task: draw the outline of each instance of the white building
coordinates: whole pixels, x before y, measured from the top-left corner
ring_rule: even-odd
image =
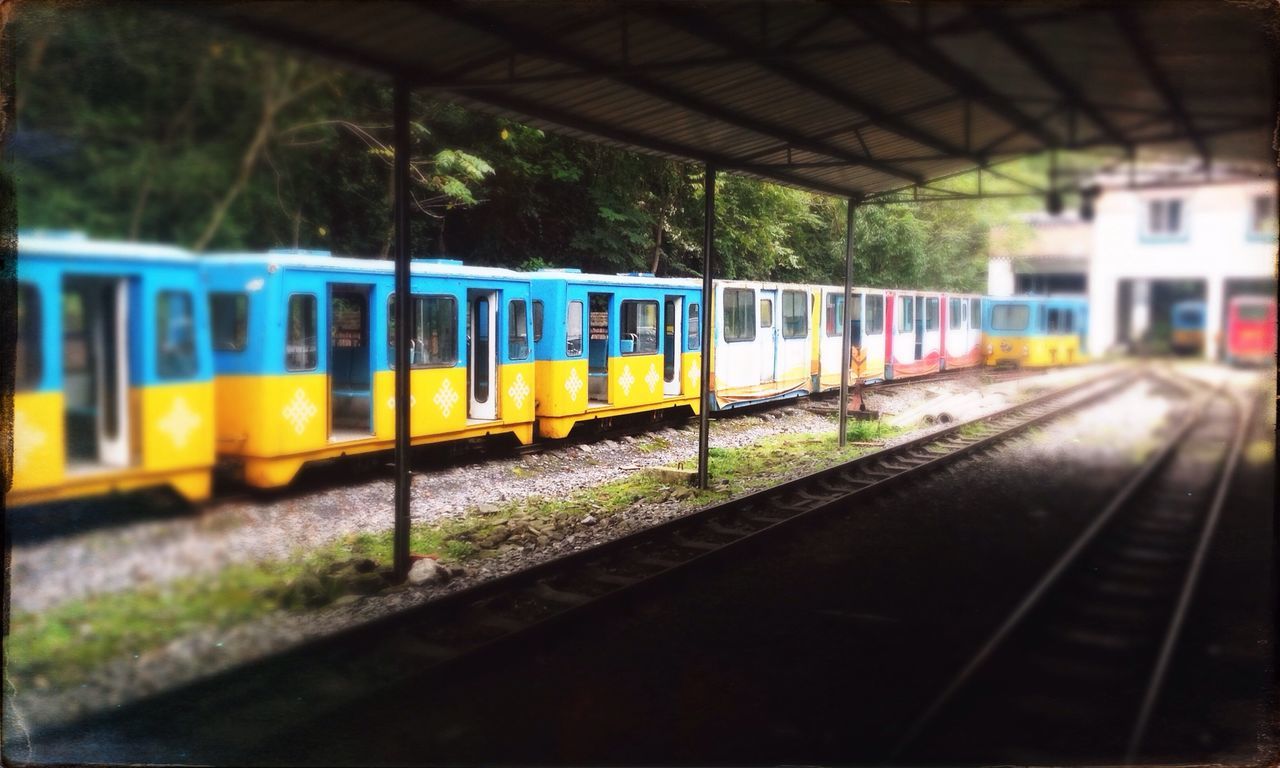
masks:
[[[1066,212],[1058,218],[1039,213],[1026,218],[1023,225],[992,230],[987,290],[993,295],[1020,293],[1086,293],[1090,299],[1089,349],[1095,353],[1145,340],[1154,324],[1164,322],[1170,295],[1206,301],[1206,358],[1217,359],[1227,298],[1238,293],[1274,293],[1277,270],[1276,180],[1264,176],[1251,180],[1129,188],[1123,181],[1113,183],[1103,180],[1092,223]]]

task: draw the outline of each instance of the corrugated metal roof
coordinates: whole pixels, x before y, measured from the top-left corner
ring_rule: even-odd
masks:
[[[778,4],[730,1],[710,4],[489,3],[325,2],[268,0],[212,6],[214,16],[281,42],[402,77],[463,103],[563,133],[833,194],[865,196],[889,192],[1013,155],[1050,149],[1114,148],[1191,155],[1207,149],[1215,160],[1269,164],[1275,93],[1268,31],[1276,20],[1263,9],[1242,4],[1180,1],[1102,6],[1093,3],[1035,2],[971,7],[952,3]]]

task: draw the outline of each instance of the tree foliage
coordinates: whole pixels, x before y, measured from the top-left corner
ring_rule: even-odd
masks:
[[[12,26],[17,89],[17,131],[8,136],[23,228],[78,229],[97,237],[164,241],[206,251],[294,246],[372,257],[388,255],[392,241],[391,85],[323,61],[305,60],[190,19],[137,6],[50,6],[22,4]],[[564,137],[414,94],[411,236],[415,254],[456,256],[472,263],[525,268],[548,265],[575,266],[588,271],[650,271],[671,276],[700,274],[703,231],[703,173],[695,166]],[[843,280],[846,202],[739,176],[721,174],[717,179],[717,274],[726,277],[831,283]],[[867,205],[857,211],[855,273],[858,284],[980,290],[984,287],[986,228],[1006,210],[985,204],[953,203],[920,206]]]

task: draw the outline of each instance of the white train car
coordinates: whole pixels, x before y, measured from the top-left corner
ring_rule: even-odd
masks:
[[[814,291],[807,286],[769,282],[721,280],[714,283],[714,310],[711,389],[713,410],[723,410],[766,401],[803,396],[811,393],[815,360]]]

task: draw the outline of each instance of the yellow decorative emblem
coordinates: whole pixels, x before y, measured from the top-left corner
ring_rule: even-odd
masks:
[[[508,395],[512,398],[515,403],[517,408],[522,408],[524,399],[529,395],[531,391],[522,374],[518,372],[512,385],[508,390]]]
[[[648,386],[650,392],[653,393],[660,378],[656,370],[655,365],[651,363],[650,368],[644,379]]]
[[[168,412],[158,423],[158,428],[170,437],[173,444],[176,448],[184,448],[187,444],[191,434],[202,422],[201,416],[190,407],[183,396],[174,397],[171,407]]]
[[[300,386],[296,390],[292,399],[282,411],[283,418],[291,424],[298,435],[303,434],[309,421],[318,413],[318,408],[308,399],[304,390]]]
[[[569,394],[571,401],[576,402],[579,393],[582,389],[584,384],[578,373],[576,368],[572,368],[570,373],[565,382],[565,388]]]
[[[618,384],[622,389],[625,395],[629,396],[629,393],[631,388],[635,382],[635,378],[631,371],[629,365],[624,365],[622,373],[618,380]]]
[[[433,398],[433,402],[438,406],[443,417],[448,418],[452,409],[461,398],[457,391],[453,389],[450,381],[447,377],[442,382],[440,387]]]

